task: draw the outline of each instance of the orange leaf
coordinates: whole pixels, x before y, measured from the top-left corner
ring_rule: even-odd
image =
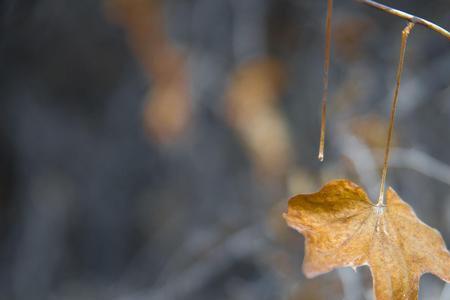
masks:
[[[372,273],[375,295],[378,300],[418,299],[419,278],[424,273],[432,273],[450,283],[450,255],[439,232],[420,221],[415,214],[412,208],[401,199],[391,187],[387,192],[387,206],[377,206],[372,203],[363,189],[350,181],[346,180],[336,180],[328,183],[318,193],[295,196],[289,200],[288,212],[283,215],[289,226],[303,234],[306,240],[303,270],[307,277],[313,277],[339,267],[354,267],[368,265]]]

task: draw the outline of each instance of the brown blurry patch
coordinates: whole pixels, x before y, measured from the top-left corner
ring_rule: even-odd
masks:
[[[373,27],[372,23],[366,16],[362,17],[347,15],[337,17],[333,25],[334,27],[334,42],[337,56],[347,60],[355,60],[361,57],[364,39],[368,36]]]
[[[191,111],[190,101],[189,80],[186,68],[186,60],[183,54],[177,49],[168,36],[165,26],[162,1],[158,0],[105,0],[105,9],[109,18],[120,25],[126,30],[130,46],[141,63],[147,75],[152,82],[152,88],[144,105],[144,126],[151,137],[162,143],[170,143],[176,140],[186,129],[190,119]]]
[[[339,281],[338,277],[332,276],[334,277],[329,276],[325,278],[316,279],[305,281],[293,288],[288,298],[290,300],[326,300],[343,299],[343,293],[340,281]]]
[[[286,174],[287,169],[291,161],[292,149],[288,128],[284,117],[277,107],[277,103],[285,80],[282,66],[279,62],[271,59],[265,58],[244,63],[239,66],[232,75],[230,84],[227,91],[227,119],[229,123],[238,133],[258,174],[263,177],[276,178]]]
[[[380,117],[381,116],[371,114],[353,119],[350,123],[350,129],[353,134],[359,139],[365,143],[370,149],[377,150],[384,148],[386,145],[386,136],[388,129],[389,125],[388,120]],[[394,131],[392,139],[392,146],[395,146],[399,143]]]

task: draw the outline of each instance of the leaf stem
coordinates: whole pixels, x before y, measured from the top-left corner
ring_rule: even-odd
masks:
[[[395,89],[392,103],[391,108],[389,125],[384,155],[384,160],[381,178],[380,190],[378,199],[377,206],[384,206],[385,185],[388,167],[388,165],[392,135],[394,125],[395,115],[397,105],[400,86],[403,69],[408,36],[415,24],[414,22],[409,22],[407,26],[403,29],[402,34],[399,63],[398,65],[396,79],[396,85]]]
[[[442,35],[450,40],[450,32],[443,28],[427,20],[405,12],[390,7],[371,0],[356,0],[359,2],[386,12],[404,19],[412,23],[419,24],[428,28]]]
[[[330,57],[331,39],[331,24],[333,9],[333,0],[328,0],[326,22],[326,27],[325,50],[324,72],[323,81],[322,109],[321,112],[321,124],[320,141],[318,158],[321,163],[324,159],[324,150],[326,127],[326,120],[327,100],[328,96],[329,74]]]

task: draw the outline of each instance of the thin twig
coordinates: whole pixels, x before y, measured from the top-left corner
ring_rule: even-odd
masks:
[[[405,12],[390,7],[376,2],[371,0],[357,0],[357,1],[370,6],[381,10],[386,12],[404,19],[412,23],[422,25],[442,35],[450,40],[450,32],[443,28],[427,20]]]
[[[324,158],[324,146],[325,142],[326,122],[326,110],[328,94],[329,72],[330,59],[331,37],[331,25],[333,6],[333,0],[328,0],[326,22],[326,28],[325,51],[324,73],[323,82],[322,110],[321,113],[321,124],[320,141],[318,159],[322,162]]]
[[[387,140],[385,150],[383,167],[381,179],[380,190],[377,206],[381,206],[384,205],[384,198],[385,184],[388,166],[390,148],[395,117],[395,114],[397,105],[400,86],[404,63],[406,48],[407,44],[407,40],[410,33],[415,24],[416,23],[409,22],[402,32],[402,38],[399,61],[396,78],[396,86],[393,98],[391,109],[389,126]]]

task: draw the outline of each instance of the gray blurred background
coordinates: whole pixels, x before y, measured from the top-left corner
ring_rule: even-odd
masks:
[[[75,299],[141,300],[148,299],[220,299],[355,300],[372,298],[369,269],[335,271],[309,280],[302,275],[303,237],[286,227],[281,216],[292,194],[313,192],[332,178],[350,178],[365,188],[373,200],[376,196],[400,43],[404,21],[353,1],[335,1],[330,79],[330,101],[325,163],[316,160],[319,136],[326,1],[300,0],[0,0],[0,300]],[[411,34],[400,97],[388,182],[426,223],[440,230],[449,246],[450,232],[450,41],[418,25]],[[448,0],[383,1],[383,3],[421,16],[450,29],[450,4]],[[430,274],[421,279],[420,299],[450,300],[450,288]]]

